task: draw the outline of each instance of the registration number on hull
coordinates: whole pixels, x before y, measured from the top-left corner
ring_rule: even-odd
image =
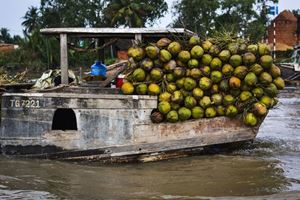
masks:
[[[19,108],[38,108],[42,107],[40,105],[40,100],[36,100],[32,99],[22,100],[13,99],[11,100],[10,101],[10,107]]]

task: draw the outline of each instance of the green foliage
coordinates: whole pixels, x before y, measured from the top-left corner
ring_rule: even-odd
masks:
[[[173,22],[172,27],[184,27],[196,32],[197,33],[202,36],[211,36],[215,32],[231,32],[239,36],[248,37],[254,42],[260,41],[265,34],[266,26],[268,21],[267,12],[267,2],[278,2],[278,0],[242,0],[244,1],[236,0],[178,0],[173,7],[173,13],[176,18]]]
[[[104,0],[105,4],[104,13],[104,17],[108,24],[114,27],[119,27],[117,26],[123,25],[129,27],[145,27],[146,23],[152,24],[157,19],[163,16],[163,15],[167,10],[167,3],[163,0],[155,0],[151,1],[143,0],[138,0],[134,1],[130,0]]]

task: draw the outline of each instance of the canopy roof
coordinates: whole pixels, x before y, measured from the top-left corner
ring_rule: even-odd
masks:
[[[177,35],[184,35],[182,34],[190,35],[194,35],[195,33],[186,29],[182,28],[163,28],[165,29],[159,28],[45,28],[47,29],[42,29],[39,31],[43,34],[48,35],[55,35],[66,34],[70,36],[85,37],[112,37],[131,38],[135,38],[136,35],[142,35],[142,37],[160,37],[172,34]]]

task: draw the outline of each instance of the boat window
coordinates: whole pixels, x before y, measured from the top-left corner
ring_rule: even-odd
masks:
[[[71,109],[57,109],[54,114],[53,119],[52,126],[52,130],[77,130],[77,126],[76,117],[74,111]]]

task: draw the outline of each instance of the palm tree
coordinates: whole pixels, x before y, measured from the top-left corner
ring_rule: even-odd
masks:
[[[151,1],[143,0],[104,0],[106,6],[103,12],[105,17],[110,23],[114,27],[122,25],[129,27],[144,27],[147,22],[151,23],[155,20],[163,16],[163,15],[167,10],[167,3],[163,0],[155,0]]]
[[[22,26],[24,26],[27,33],[31,33],[31,32],[39,27],[39,12],[37,8],[32,6],[32,7],[28,8],[30,9],[28,10],[23,18],[26,19],[22,22]]]

